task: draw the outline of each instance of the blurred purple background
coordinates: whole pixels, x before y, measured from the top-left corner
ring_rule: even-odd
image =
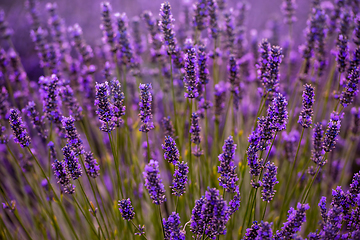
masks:
[[[10,27],[14,30],[14,34],[12,38],[17,51],[18,51],[30,79],[35,78],[39,69],[38,59],[34,51],[34,45],[31,40],[30,35],[30,30],[29,17],[26,9],[24,0],[0,0],[0,7],[5,11],[5,15]],[[99,27],[101,22],[100,3],[103,1],[83,0],[63,0],[57,1],[59,14],[65,21],[66,27],[77,23],[82,27],[84,36],[86,40],[93,48],[97,45],[101,44],[102,33]],[[281,6],[282,0],[253,0],[248,2],[251,8],[247,12],[245,24],[247,28],[247,34],[252,29],[256,29],[260,40],[263,37],[268,37],[266,30],[269,26],[269,21],[276,19],[279,24],[279,45],[287,38],[288,29],[287,25],[283,23],[283,16],[281,12]],[[157,16],[163,0],[120,0],[116,1],[108,1],[112,4],[113,12],[126,12],[129,18],[140,14],[145,10],[151,10],[155,16]],[[297,0],[298,6],[295,15],[298,19],[294,26],[293,32],[296,45],[301,44],[304,40],[303,30],[310,11],[310,0]],[[46,3],[55,1],[39,1],[37,9],[41,15],[40,18],[42,26],[47,26],[48,13],[45,8]],[[172,7],[175,20],[178,18],[179,13],[182,9],[181,4],[190,0],[169,0]],[[239,1],[233,0],[227,0],[227,10],[231,7],[235,7]],[[143,28],[145,32],[144,24]]]

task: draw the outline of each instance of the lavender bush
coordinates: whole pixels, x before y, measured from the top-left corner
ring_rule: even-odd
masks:
[[[7,4],[0,3],[0,47],[0,199],[3,208],[0,212],[0,239],[165,239],[169,240],[244,239],[262,240],[313,239],[360,239],[360,101],[358,97],[360,58],[360,4],[359,0],[309,1],[282,0],[270,1],[244,1],[196,0],[160,2],[152,1],[126,1],[130,5],[102,2],[94,9],[82,6],[77,19],[70,14],[61,16],[67,2],[47,3],[27,0],[23,8],[26,14],[16,14]],[[14,1],[15,10],[23,7]],[[87,20],[86,16],[98,16]]]

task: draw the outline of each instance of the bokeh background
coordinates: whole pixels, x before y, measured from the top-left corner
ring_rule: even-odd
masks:
[[[15,31],[12,39],[30,79],[31,80],[37,80],[42,73],[37,56],[34,51],[34,44],[31,42],[29,17],[26,9],[24,0],[0,0],[0,9],[5,10],[5,15],[10,27]],[[64,19],[67,27],[76,23],[82,27],[84,36],[87,42],[96,52],[96,46],[102,44],[101,38],[102,33],[99,27],[101,23],[100,0],[62,0],[57,2],[59,15]],[[248,1],[249,9],[247,13],[245,22],[248,40],[250,37],[250,31],[255,28],[258,33],[258,39],[265,37],[270,37],[271,32],[270,29],[277,23],[279,35],[279,44],[282,45],[287,39],[287,25],[283,23],[283,17],[280,7],[283,0],[254,0]],[[160,4],[165,0],[118,0],[116,1],[109,1],[113,7],[113,13],[118,12],[126,12],[129,19],[137,15],[139,16],[144,10],[151,10],[155,16],[159,14]],[[310,10],[311,0],[296,1],[298,6],[295,15],[298,19],[295,23],[293,29],[295,45],[303,43],[305,38],[303,33]],[[175,25],[184,4],[191,4],[189,0],[170,0],[175,20]],[[47,27],[48,14],[45,7],[47,3],[56,1],[38,1],[37,11],[41,14],[40,19],[43,27]],[[227,0],[227,6],[236,6],[237,0]],[[145,23],[141,27],[146,31]]]

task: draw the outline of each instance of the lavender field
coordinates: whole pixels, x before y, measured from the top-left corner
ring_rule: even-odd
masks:
[[[60,1],[56,2],[5,0],[0,3],[0,202],[0,239],[163,239],[167,240],[246,239],[263,240],[310,239],[360,239],[360,101],[358,97],[360,68],[360,0],[303,1],[297,0],[251,1],[211,0],[147,1],[143,0],[103,2],[99,1]]]

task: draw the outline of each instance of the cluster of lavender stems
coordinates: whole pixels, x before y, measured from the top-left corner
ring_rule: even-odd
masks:
[[[101,2],[96,10],[98,28],[77,23],[63,11],[66,2],[43,3],[36,0],[26,0],[25,13],[14,18],[12,8],[0,9],[0,199],[3,208],[0,212],[0,239],[164,239],[168,240],[247,239],[259,240],[316,239],[360,239],[360,101],[358,97],[360,73],[360,3],[356,0],[313,1],[309,4],[294,0],[282,0],[264,11],[261,3],[249,3],[245,1],[204,0],[166,1],[149,10],[143,6],[155,6],[153,2],[139,1],[138,10],[130,9],[126,13],[109,2]],[[78,20],[91,8],[81,8]],[[254,16],[259,17],[253,30]]]

